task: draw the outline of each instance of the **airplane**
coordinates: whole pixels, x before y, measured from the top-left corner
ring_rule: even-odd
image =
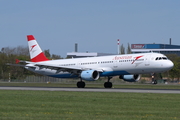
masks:
[[[25,63],[25,65],[19,64],[11,64],[9,65],[21,66],[30,71],[43,75],[58,78],[78,78],[81,80],[77,82],[77,87],[80,88],[84,88],[86,83],[82,80],[91,81],[95,81],[99,79],[101,77],[108,77],[107,82],[104,83],[104,87],[107,88],[112,88],[112,82],[110,82],[110,79],[115,76],[119,76],[119,78],[125,80],[123,81],[131,82],[135,82],[139,80],[141,76],[141,74],[146,74],[159,73],[167,71],[173,68],[174,65],[172,61],[168,59],[165,55],[158,53],[143,53],[131,54],[117,55],[103,56],[95,57],[77,58],[67,59],[49,60],[42,51],[34,36],[32,35],[27,35],[28,44],[29,48],[30,56],[31,61],[25,61],[17,60],[16,63],[23,62]],[[158,84],[156,80],[154,80],[154,84]]]

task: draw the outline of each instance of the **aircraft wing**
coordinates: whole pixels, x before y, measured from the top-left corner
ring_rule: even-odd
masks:
[[[56,65],[52,64],[41,64],[35,63],[34,65],[39,67],[41,69],[46,68],[44,69],[49,69],[63,71],[80,71],[89,70],[93,68],[84,68],[69,66],[59,66],[55,64]],[[103,72],[103,70],[97,69],[93,69],[96,70],[99,72]]]
[[[24,67],[28,67],[35,68],[37,65],[39,68],[40,69],[44,69],[42,68],[48,69],[57,70],[57,72],[64,71],[70,72],[74,72],[76,73],[80,71],[91,70],[93,70],[91,69],[98,71],[98,72],[102,72],[105,70],[101,69],[87,68],[76,67],[70,66],[59,66],[56,64],[52,64],[38,63],[27,61],[21,61],[17,59],[16,62],[16,64],[7,63],[7,65],[16,66]],[[24,65],[22,64],[17,64],[20,63],[24,63]]]

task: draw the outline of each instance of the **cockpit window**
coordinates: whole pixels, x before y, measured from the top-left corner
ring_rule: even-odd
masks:
[[[162,60],[167,60],[167,58],[165,57],[161,57],[164,59]]]
[[[156,60],[168,60],[168,58],[166,57],[156,57],[155,61]]]

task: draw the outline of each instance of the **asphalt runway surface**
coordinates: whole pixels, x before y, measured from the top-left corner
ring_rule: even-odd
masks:
[[[127,88],[129,89],[115,88],[108,88],[110,89],[104,88],[61,88],[63,87],[59,88],[56,88],[52,87],[54,88],[50,87],[52,88],[46,87],[0,87],[0,90],[35,90],[40,91],[38,90],[43,91],[69,91],[84,92],[120,92],[135,93],[169,93],[180,94],[180,90],[176,90],[172,89],[174,90],[162,89],[131,89]]]

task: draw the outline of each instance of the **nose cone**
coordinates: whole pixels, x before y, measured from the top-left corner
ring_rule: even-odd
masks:
[[[167,65],[165,65],[168,70],[172,69],[174,67],[174,63],[173,62],[169,60],[166,64]]]

